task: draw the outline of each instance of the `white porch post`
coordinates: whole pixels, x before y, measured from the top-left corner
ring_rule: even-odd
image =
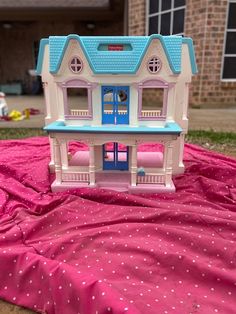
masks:
[[[165,171],[165,184],[167,187],[171,186],[172,180],[172,169],[173,147],[173,143],[172,141],[168,141],[163,145],[165,145],[164,154],[164,162],[163,167]]]
[[[136,186],[137,184],[137,144],[135,144],[131,146],[131,186]]]
[[[58,139],[54,138],[53,137],[54,154],[55,171],[56,179],[56,183],[59,184],[62,182],[62,169],[61,158],[61,154],[60,143]]]
[[[62,141],[61,139],[61,144],[60,148],[61,152],[61,159],[62,167],[64,168],[68,168],[68,146],[67,141],[63,139]]]
[[[50,153],[51,159],[49,165],[49,167],[50,173],[54,173],[55,171],[55,160],[54,162],[55,156],[54,158],[55,154],[54,152],[55,148],[53,143],[53,139],[50,137],[49,136],[50,149]]]
[[[94,144],[90,144],[89,147],[90,148],[89,155],[89,171],[90,185],[95,185],[95,155]]]

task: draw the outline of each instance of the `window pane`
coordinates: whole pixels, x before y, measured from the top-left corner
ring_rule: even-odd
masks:
[[[149,35],[153,34],[157,34],[158,32],[158,16],[153,17],[149,18]]]
[[[228,54],[236,54],[236,32],[227,32],[226,43],[225,53]]]
[[[127,115],[128,113],[127,106],[122,104],[119,104],[117,109],[119,109],[117,111],[118,115]]]
[[[105,149],[105,151],[111,151],[109,152],[114,151],[114,142],[109,142],[104,145]]]
[[[111,104],[104,104],[104,113],[106,114],[110,114],[111,116],[114,112],[113,111],[113,105]]]
[[[226,79],[235,79],[236,77],[236,57],[226,57],[225,56],[224,61],[223,78]]]
[[[171,14],[170,13],[166,13],[161,15],[161,29],[160,34],[165,35],[170,35],[170,18]]]
[[[125,145],[120,143],[118,143],[118,151],[127,152],[127,148],[129,148]]]
[[[236,3],[230,3],[229,8],[228,24],[228,26],[226,27],[231,28],[236,28]]]
[[[150,0],[149,9],[149,14],[156,13],[159,11],[159,0]]]
[[[119,103],[122,102],[127,102],[128,98],[127,91],[126,89],[119,88],[121,89],[118,89],[117,94],[117,100]]]
[[[174,8],[182,6],[186,5],[185,4],[185,0],[174,0]]]
[[[162,0],[162,11],[171,9],[171,0]]]
[[[104,156],[104,158],[106,162],[114,162],[114,152],[106,152]]]
[[[118,152],[117,161],[121,162],[122,161],[127,161],[127,152]]]
[[[111,102],[111,104],[114,100],[113,96],[114,94],[113,95],[113,90],[108,90],[108,89],[104,91],[103,97],[103,101],[106,102]]]
[[[67,88],[67,114],[79,117],[87,116],[88,114],[88,96],[87,89],[85,88]]]
[[[143,88],[142,91],[142,110],[155,110],[162,109],[163,105],[164,97],[164,89],[162,88]]]
[[[174,12],[173,27],[173,34],[177,34],[185,32],[184,31],[184,19],[185,11],[183,8],[182,10],[178,10]]]

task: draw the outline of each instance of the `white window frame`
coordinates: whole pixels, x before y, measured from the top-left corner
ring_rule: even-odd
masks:
[[[161,11],[162,1],[166,1],[164,0],[159,0],[159,7],[158,12],[150,14],[149,12],[150,0],[147,0],[146,3],[146,34],[148,37],[149,31],[149,20],[150,18],[155,16],[159,16],[158,21],[158,26],[157,33],[160,34],[161,26],[161,20],[160,15],[164,14],[165,13],[169,13],[171,14],[170,21],[170,35],[172,35],[173,33],[173,28],[174,12],[177,11],[184,9],[186,12],[186,5],[175,8],[174,7],[174,0],[171,0],[171,7],[170,9]],[[183,33],[174,34],[175,35],[184,35],[184,31]]]
[[[224,63],[225,57],[235,57],[236,59],[236,54],[227,54],[225,53],[226,45],[226,41],[227,33],[230,32],[236,32],[236,29],[229,29],[227,28],[228,24],[229,14],[230,3],[236,3],[236,0],[228,0],[227,7],[227,12],[225,24],[224,40],[223,45],[222,61],[221,64],[221,81],[224,82],[236,82],[236,77],[232,79],[233,78],[223,78]]]

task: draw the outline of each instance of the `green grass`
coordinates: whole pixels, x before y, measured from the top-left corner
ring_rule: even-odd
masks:
[[[219,132],[199,130],[190,130],[186,138],[186,142],[189,143],[197,144],[204,147],[208,149],[214,150],[222,153],[236,157],[236,133],[223,132]],[[0,139],[17,139],[38,136],[47,136],[47,133],[41,129],[19,128],[2,128],[0,131]]]
[[[203,139],[207,139],[214,143],[232,143],[236,144],[236,133],[224,132],[207,131],[201,130],[189,130],[187,136],[188,140],[193,141]]]
[[[205,148],[212,150],[217,151],[226,155],[230,155],[231,156],[236,157],[236,133],[230,132],[217,132],[213,131],[195,130],[191,130],[188,133],[187,137],[186,135],[186,142],[189,143],[197,144]]]
[[[47,134],[46,132],[41,129],[37,128],[0,128],[0,138],[1,140],[10,139],[18,139],[30,137],[41,136],[46,136]]]

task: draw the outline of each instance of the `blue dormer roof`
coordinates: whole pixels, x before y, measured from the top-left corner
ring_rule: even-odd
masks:
[[[45,45],[49,44],[49,70],[52,74],[56,74],[58,72],[70,40],[73,39],[78,41],[89,63],[92,70],[95,74],[135,74],[137,71],[150,44],[153,39],[159,39],[164,50],[171,69],[174,74],[179,74],[181,71],[182,45],[187,44],[188,45],[192,69],[193,74],[197,73],[194,50],[191,38],[185,38],[173,35],[171,36],[153,35],[149,36],[97,36],[81,36],[72,34],[67,36],[51,36],[47,39],[42,39],[40,43],[39,58],[38,57],[37,73],[41,74],[43,59]],[[121,45],[128,48],[121,51],[110,51],[105,48],[110,45]]]

